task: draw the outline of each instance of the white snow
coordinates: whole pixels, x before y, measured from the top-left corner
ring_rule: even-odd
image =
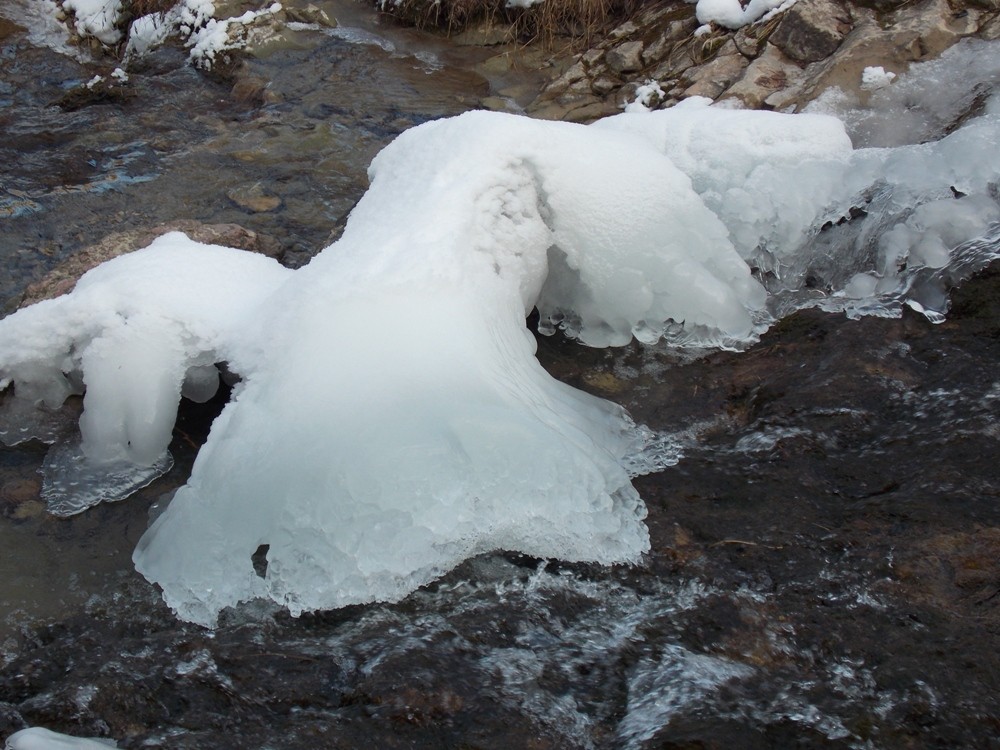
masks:
[[[144,470],[163,458],[180,394],[208,399],[217,381],[213,365],[223,360],[243,378],[199,455],[190,480],[141,540],[134,557],[138,571],[162,587],[165,599],[183,619],[211,626],[222,608],[256,597],[268,597],[298,612],[402,597],[472,555],[496,549],[603,563],[636,561],[649,546],[643,508],[628,475],[652,467],[633,458],[649,438],[619,407],[563,386],[540,369],[523,317],[537,306],[542,332],[562,331],[592,346],[621,345],[633,338],[701,346],[740,346],[753,340],[781,311],[800,304],[872,305],[872,296],[915,294],[912,272],[948,265],[955,247],[993,230],[1000,217],[993,186],[1000,171],[1000,113],[987,101],[983,114],[936,143],[854,151],[841,123],[833,117],[726,110],[695,98],[668,110],[629,112],[586,127],[481,111],[427,123],[397,137],[371,164],[371,187],[353,212],[341,239],[297,272],[240,251],[201,246],[176,234],[89,272],[70,296],[32,306],[0,321],[0,378],[15,382],[15,400],[56,406],[83,381],[87,389],[81,426],[83,451],[98,468],[127,461]],[[267,575],[258,577],[250,559],[265,544]],[[806,278],[820,278],[830,293],[804,288]],[[922,295],[913,304],[938,313]]]
[[[626,104],[624,108],[624,112],[645,112],[655,108],[655,103],[662,101],[665,97],[665,93],[659,83],[651,79],[636,88],[634,100]]]
[[[862,73],[862,88],[869,90],[874,90],[886,87],[896,78],[896,74],[892,72],[888,72],[881,66],[869,66],[864,69]]]
[[[183,0],[165,13],[156,13],[140,17],[131,23],[125,55],[126,60],[140,58],[175,35],[179,36],[190,51],[189,58],[198,67],[211,68],[219,54],[227,50],[238,49],[246,47],[246,29],[258,19],[278,13],[283,7],[277,2],[255,11],[249,10],[234,18],[215,18],[216,9],[213,0]]]
[[[161,462],[167,449],[186,371],[227,360],[236,371],[252,370],[257,355],[244,353],[236,346],[233,332],[256,305],[291,273],[272,260],[233,249],[196,244],[177,232],[159,237],[150,247],[110,261],[83,275],[72,294],[43,302],[12,314],[0,326],[0,349],[3,353],[2,376],[17,382],[16,399],[59,406],[81,380],[86,386],[85,409],[80,421],[83,453],[96,465],[128,462],[142,468]]]
[[[773,13],[783,11],[790,7],[794,4],[795,0],[752,0],[744,7],[740,0],[696,0],[696,17],[700,24],[705,25],[713,23],[728,29],[734,30],[746,25],[769,18]]]
[[[763,293],[726,239],[725,228],[697,198],[687,178],[651,144],[627,132],[479,112],[423,125],[399,136],[372,164],[372,186],[352,214],[342,239],[301,270],[262,309],[253,338],[266,353],[266,366],[247,379],[237,399],[219,418],[189,480],[137,547],[136,568],[163,587],[167,600],[186,619],[210,624],[223,606],[266,595],[297,612],[402,596],[472,555],[496,549],[606,563],[637,560],[648,545],[643,506],[620,463],[639,447],[640,436],[621,409],[553,381],[538,365],[523,320],[533,305],[577,319],[573,333],[597,346],[628,341],[634,328],[652,335],[667,319],[686,320],[735,339],[753,335],[752,312],[763,303]],[[250,557],[261,544],[269,545],[266,579],[254,575]],[[276,415],[295,429],[274,429]]]
[[[121,39],[121,34],[116,27],[122,8],[121,0],[63,0],[63,10],[75,13],[75,29],[81,37],[92,36],[107,45],[115,44]]]
[[[105,750],[118,746],[113,740],[81,738],[54,732],[43,728],[34,727],[15,732],[7,738],[4,746],[5,750]]]

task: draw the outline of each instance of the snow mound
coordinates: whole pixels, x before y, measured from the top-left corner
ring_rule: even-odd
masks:
[[[789,9],[797,0],[751,0],[745,4],[737,0],[687,0],[696,3],[696,16],[699,23],[703,25],[714,23],[722,27],[732,30],[738,29],[746,25],[771,18],[774,14]]]

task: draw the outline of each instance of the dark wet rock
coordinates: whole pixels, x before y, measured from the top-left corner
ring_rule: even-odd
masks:
[[[279,100],[281,96],[270,90],[270,81],[258,76],[250,74],[242,74],[237,77],[231,90],[231,96],[235,101],[253,106],[259,106]]]
[[[8,37],[16,33],[21,33],[25,30],[22,27],[6,18],[0,16],[0,42],[4,41]]]
[[[28,287],[20,302],[21,307],[65,294],[72,290],[80,276],[105,261],[147,246],[158,237],[171,231],[181,231],[197,242],[233,247],[263,254],[274,258],[281,254],[281,245],[274,239],[235,224],[206,224],[190,220],[177,220],[156,227],[125,231],[111,234],[96,244],[85,248],[52,270],[44,278]]]
[[[804,63],[817,61],[827,57],[837,50],[844,38],[851,29],[850,15],[845,6],[833,0],[799,0],[785,13],[769,40],[789,57]]]
[[[644,44],[640,41],[629,41],[612,48],[607,54],[606,58],[608,67],[617,74],[629,73],[639,71],[643,66],[642,53]]]
[[[6,481],[0,488],[0,513],[3,517],[17,521],[40,517],[45,511],[45,504],[40,500],[41,484],[38,479],[19,478]]]
[[[65,112],[72,112],[88,106],[103,104],[124,104],[137,97],[134,89],[126,83],[122,83],[112,78],[101,78],[103,79],[75,87],[63,94],[55,103]]]

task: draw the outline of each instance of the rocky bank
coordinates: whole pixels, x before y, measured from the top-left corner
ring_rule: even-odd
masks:
[[[909,2],[799,0],[788,10],[735,31],[715,26],[698,35],[693,6],[683,3],[657,3],[646,7],[592,48],[575,56],[564,73],[548,84],[527,111],[538,117],[587,121],[618,112],[626,102],[633,99],[637,86],[648,81],[657,82],[665,94],[653,107],[667,107],[690,96],[703,96],[744,108],[798,111],[834,85],[864,102],[868,92],[862,88],[862,71],[869,66],[899,74],[912,63],[932,59],[963,37],[974,36],[992,40],[1000,37],[1000,24],[996,2],[956,3],[940,0]]]

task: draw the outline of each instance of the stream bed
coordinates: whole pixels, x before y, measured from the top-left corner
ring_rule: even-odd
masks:
[[[907,308],[900,319],[860,319],[808,309],[787,317],[746,353],[717,353],[690,362],[638,346],[603,351],[540,335],[539,359],[560,380],[625,405],[639,422],[675,434],[684,455],[677,465],[634,481],[648,507],[651,551],[638,566],[568,565],[510,554],[480,556],[397,604],[356,606],[294,618],[263,602],[225,613],[215,632],[179,622],[132,567],[130,555],[162,496],[183,483],[225,395],[203,405],[184,404],[173,438],[174,469],[132,498],[67,519],[48,517],[39,498],[43,445],[30,443],[0,451],[0,737],[30,724],[80,736],[111,737],[123,748],[764,748],[999,747],[1000,730],[1000,467],[995,460],[1000,436],[1000,273],[989,270],[958,288],[948,320],[936,326]],[[133,75],[136,96],[130,102],[62,111],[51,103],[93,74],[94,66],[35,42],[26,26],[0,20],[0,161],[0,253],[7,269],[0,290],[7,309],[46,271],[109,233],[181,219],[236,224],[277,239],[284,263],[299,266],[324,245],[364,189],[366,163],[392,137],[415,123],[468,110],[512,83],[482,73],[483,53],[400,29],[380,27],[356,7],[345,6],[340,28],[248,64],[240,89],[192,70],[180,50],[162,49]]]

